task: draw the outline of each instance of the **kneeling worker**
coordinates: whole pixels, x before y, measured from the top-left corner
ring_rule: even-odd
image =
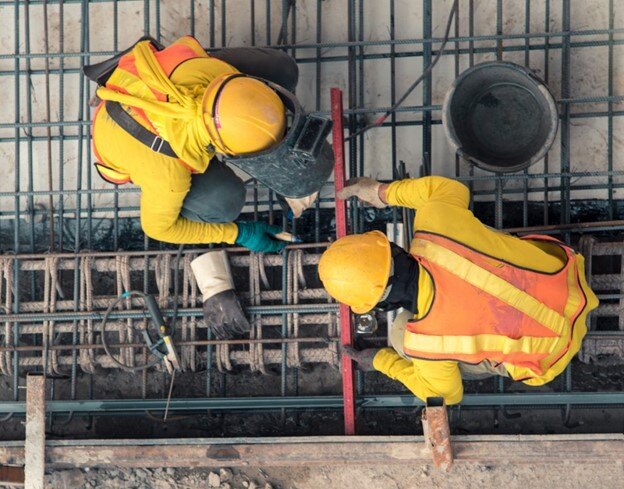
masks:
[[[587,331],[586,322],[588,314],[599,302],[585,280],[583,256],[551,237],[534,235],[520,238],[491,229],[480,222],[469,209],[469,191],[463,184],[450,179],[434,176],[382,184],[368,178],[353,179],[338,195],[342,198],[355,197],[380,209],[388,204],[415,209],[414,235],[409,253],[389,242],[383,233],[376,231],[340,238],[326,250],[319,263],[319,275],[329,294],[359,315],[374,310],[406,309],[388,329],[392,348],[357,350],[348,347],[345,352],[364,370],[377,370],[401,382],[419,398],[444,397],[447,404],[459,403],[463,396],[462,378],[475,379],[498,374],[534,386],[548,383],[563,371],[577,352]]]
[[[245,184],[226,164],[236,165],[277,193],[286,209],[289,205],[295,217],[313,202],[333,168],[333,151],[325,139],[332,126],[329,121],[305,113],[293,93],[298,81],[298,69],[294,59],[282,51],[262,48],[230,48],[208,55],[194,37],[184,36],[166,48],[150,37],[141,39],[133,47],[106,61],[84,68],[85,75],[99,84],[92,130],[97,170],[104,179],[115,184],[134,183],[141,188],[140,212],[142,229],[150,237],[164,242],[185,244],[234,243],[256,252],[278,252],[286,246],[286,241],[279,239],[280,227],[261,222],[236,221],[246,201]],[[205,321],[217,338],[229,338],[247,332],[250,327],[236,296],[225,252],[210,252],[195,260],[192,268],[203,296]]]
[[[222,243],[237,244],[258,252],[277,252],[287,244],[274,237],[281,229],[262,222],[235,222],[245,203],[245,184],[226,164],[234,164],[275,191],[290,206],[295,217],[316,198],[317,193],[333,169],[333,152],[325,139],[332,126],[329,121],[306,114],[292,93],[298,81],[298,70],[294,59],[280,51],[262,48],[231,48],[209,55],[193,37],[185,36],[166,48],[150,38],[145,38],[115,57],[84,69],[85,74],[100,85],[95,101],[99,103],[93,119],[93,148],[97,160],[96,167],[102,177],[115,185],[132,182],[141,188],[141,222],[144,232],[150,237],[164,242],[191,244]],[[288,124],[288,113],[292,114],[292,122]]]

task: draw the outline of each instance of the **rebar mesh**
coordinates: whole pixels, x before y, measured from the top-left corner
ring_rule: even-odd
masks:
[[[102,60],[149,33],[164,44],[186,34],[195,35],[209,51],[237,45],[273,46],[294,55],[301,69],[297,95],[307,109],[329,115],[329,87],[344,89],[348,134],[352,134],[391,106],[435,55],[452,1],[282,0],[0,0],[0,87],[6,98],[0,117],[0,226],[3,319],[0,370],[13,376],[12,397],[17,401],[19,380],[24,365],[68,373],[73,378],[103,362],[101,352],[79,346],[92,344],[97,315],[120,290],[133,283],[134,268],[138,287],[160,292],[163,308],[171,284],[153,274],[157,256],[172,256],[162,245],[144,236],[139,227],[138,188],[105,184],[93,169],[89,127],[93,109],[87,104],[95,89],[79,72],[85,64]],[[471,188],[475,213],[494,228],[622,219],[621,195],[624,179],[624,5],[614,0],[517,0],[459,0],[459,14],[446,49],[433,73],[382,126],[348,142],[348,176],[367,175],[388,180],[408,175],[438,174],[457,177]],[[513,61],[532,68],[546,81],[558,102],[561,126],[554,146],[542,162],[519,174],[492,174],[474,169],[451,153],[444,139],[440,117],[442,100],[453,79],[469,66],[492,59]],[[336,337],[335,310],[316,286],[310,290],[301,282],[300,267],[310,269],[316,255],[291,253],[285,263],[278,257],[235,256],[239,266],[250,269],[245,284],[257,341],[265,324],[279,328],[279,339],[301,336],[308,326],[326,329],[317,336]],[[213,368],[228,369],[228,361],[247,363],[262,372],[266,363],[279,363],[282,380],[279,396],[291,391],[283,377],[292,374],[296,382],[298,366],[309,361],[337,362],[335,344],[293,343],[225,347],[209,343],[187,267],[192,252],[185,254],[180,338],[184,367],[190,370],[203,363],[208,366],[208,385]],[[587,339],[580,359],[595,362],[610,347],[610,358],[622,358],[620,273],[592,276],[605,301],[592,321],[593,336]],[[322,191],[320,200],[305,218],[286,225],[290,231],[303,233],[313,242],[325,241],[333,232],[331,181]],[[349,214],[352,232],[378,227],[386,220],[411,224],[409,211],[379,211],[353,206]],[[252,217],[282,222],[273,193],[250,180],[246,210]],[[119,250],[162,250],[141,274],[142,258],[125,258]],[[261,264],[283,271],[268,288],[262,282]],[[97,274],[108,275],[105,287],[91,294],[87,293]],[[95,249],[108,255],[66,257],[57,253],[78,253]],[[616,224],[605,231],[613,242],[622,227]],[[570,391],[572,383],[569,369],[560,388]],[[263,314],[264,305],[290,307]],[[130,347],[123,350],[129,361],[138,361]],[[610,330],[608,317],[616,317],[617,328]],[[571,231],[562,238],[576,241]],[[303,301],[317,308],[303,309]],[[45,314],[29,320],[27,314]],[[505,390],[502,381],[493,390]],[[169,271],[171,263],[158,265]]]

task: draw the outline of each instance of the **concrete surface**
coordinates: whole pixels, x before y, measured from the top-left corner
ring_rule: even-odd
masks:
[[[360,489],[414,489],[418,488],[479,489],[491,488],[522,489],[528,487],[539,489],[562,487],[569,489],[614,489],[620,487],[624,476],[623,464],[566,464],[561,466],[547,465],[508,465],[502,466],[471,464],[455,465],[447,474],[429,465],[416,467],[396,466],[372,466],[352,467],[332,466],[289,468],[253,467],[243,470],[237,470],[215,487],[235,489],[319,489],[323,488]],[[210,470],[164,469],[149,470],[141,469],[134,471],[125,469],[93,470],[86,472],[77,470],[56,472],[48,478],[60,489],[95,487],[117,489],[145,488],[162,489],[185,489],[209,487]],[[220,472],[218,468],[211,472],[216,476]]]

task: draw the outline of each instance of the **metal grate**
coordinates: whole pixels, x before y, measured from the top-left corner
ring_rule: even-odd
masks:
[[[301,71],[297,93],[306,108],[329,116],[329,87],[338,86],[345,91],[346,136],[355,132],[390,107],[435,55],[452,1],[346,0],[182,0],[0,0],[0,88],[5,95],[0,121],[0,235],[3,281],[2,371],[11,376],[10,392],[3,392],[4,399],[20,400],[19,384],[26,364],[40,369],[47,340],[50,363],[56,354],[62,372],[67,365],[71,379],[87,374],[79,370],[94,341],[81,338],[81,325],[94,318],[116,291],[116,277],[89,302],[80,282],[86,271],[84,250],[97,250],[90,263],[103,274],[117,275],[116,266],[129,250],[153,251],[155,256],[171,256],[166,247],[143,236],[138,221],[138,190],[131,187],[114,187],[100,180],[93,168],[89,126],[93,109],[87,105],[95,87],[79,74],[82,66],[105,58],[133,43],[145,33],[167,43],[186,33],[196,36],[208,50],[240,45],[276,46],[296,57]],[[516,0],[459,0],[459,15],[440,63],[402,107],[381,126],[351,140],[346,147],[348,176],[369,175],[388,180],[410,175],[440,174],[459,178],[471,187],[475,214],[496,228],[622,219],[621,193],[624,185],[624,30],[624,5],[614,0]],[[531,67],[546,81],[558,101],[561,127],[555,144],[545,159],[523,173],[496,175],[473,169],[451,154],[442,134],[440,111],[444,93],[456,76],[475,63],[499,58]],[[307,296],[309,289],[300,287],[298,261],[302,259],[309,284],[319,248],[289,255],[289,259],[237,255],[238,265],[249,269],[250,303],[255,307],[274,307],[272,314],[253,313],[279,329],[278,339],[293,337],[297,322],[324,329],[322,351],[323,361],[335,365],[335,306],[323,296]],[[298,395],[300,363],[293,360],[291,351],[308,351],[315,343],[290,343],[286,339],[262,358],[279,364],[280,389],[268,392],[268,406],[285,407],[278,398]],[[323,242],[334,233],[332,184],[327,184],[316,207],[305,218],[285,225],[315,243]],[[202,345],[184,345],[187,368],[219,361],[200,322],[191,330],[200,310],[189,305],[181,313],[188,334],[179,341],[202,341]],[[593,362],[601,355],[598,336],[608,334],[616,361],[622,354],[621,326],[610,332],[608,314],[597,314],[581,359]],[[349,217],[352,232],[381,227],[384,221],[410,223],[410,212],[378,211],[352,206]],[[250,180],[246,210],[253,217],[282,222],[273,193]],[[359,375],[358,401],[386,407],[405,405],[406,397],[374,403],[375,391],[364,390],[364,376]],[[571,368],[554,387],[566,395],[564,404],[575,402]],[[506,392],[509,386],[498,379],[489,391],[497,394],[493,405],[518,402]],[[616,304],[601,306],[620,318],[621,290],[606,291]],[[262,284],[260,270],[250,265],[263,263],[276,271],[271,282]],[[616,223],[601,229],[602,236],[616,242],[621,226]],[[158,282],[147,268],[139,283],[156,292]],[[228,358],[247,358],[252,347],[235,346]],[[45,264],[53,264],[63,270],[43,281]],[[571,228],[562,237],[576,243],[578,230]],[[49,331],[61,332],[64,344],[56,345]],[[237,406],[241,399],[227,396],[222,405]],[[216,372],[215,362],[206,374],[208,386]],[[311,305],[307,310],[296,302],[297,294]],[[313,401],[302,396],[300,406],[315,407]],[[260,286],[260,300],[250,288],[254,283]],[[73,314],[94,312],[90,318]]]

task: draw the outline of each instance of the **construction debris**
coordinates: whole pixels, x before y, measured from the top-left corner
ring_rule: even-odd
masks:
[[[235,472],[228,468],[209,471],[202,469],[126,469],[121,468],[117,469],[97,469],[85,471],[77,469],[56,471],[46,476],[46,486],[55,489],[103,488],[118,489],[176,489],[208,487],[222,489],[281,489],[278,485],[269,482],[264,478],[260,481],[251,478],[244,472],[239,471]],[[221,473],[226,478],[227,482],[220,476]]]

